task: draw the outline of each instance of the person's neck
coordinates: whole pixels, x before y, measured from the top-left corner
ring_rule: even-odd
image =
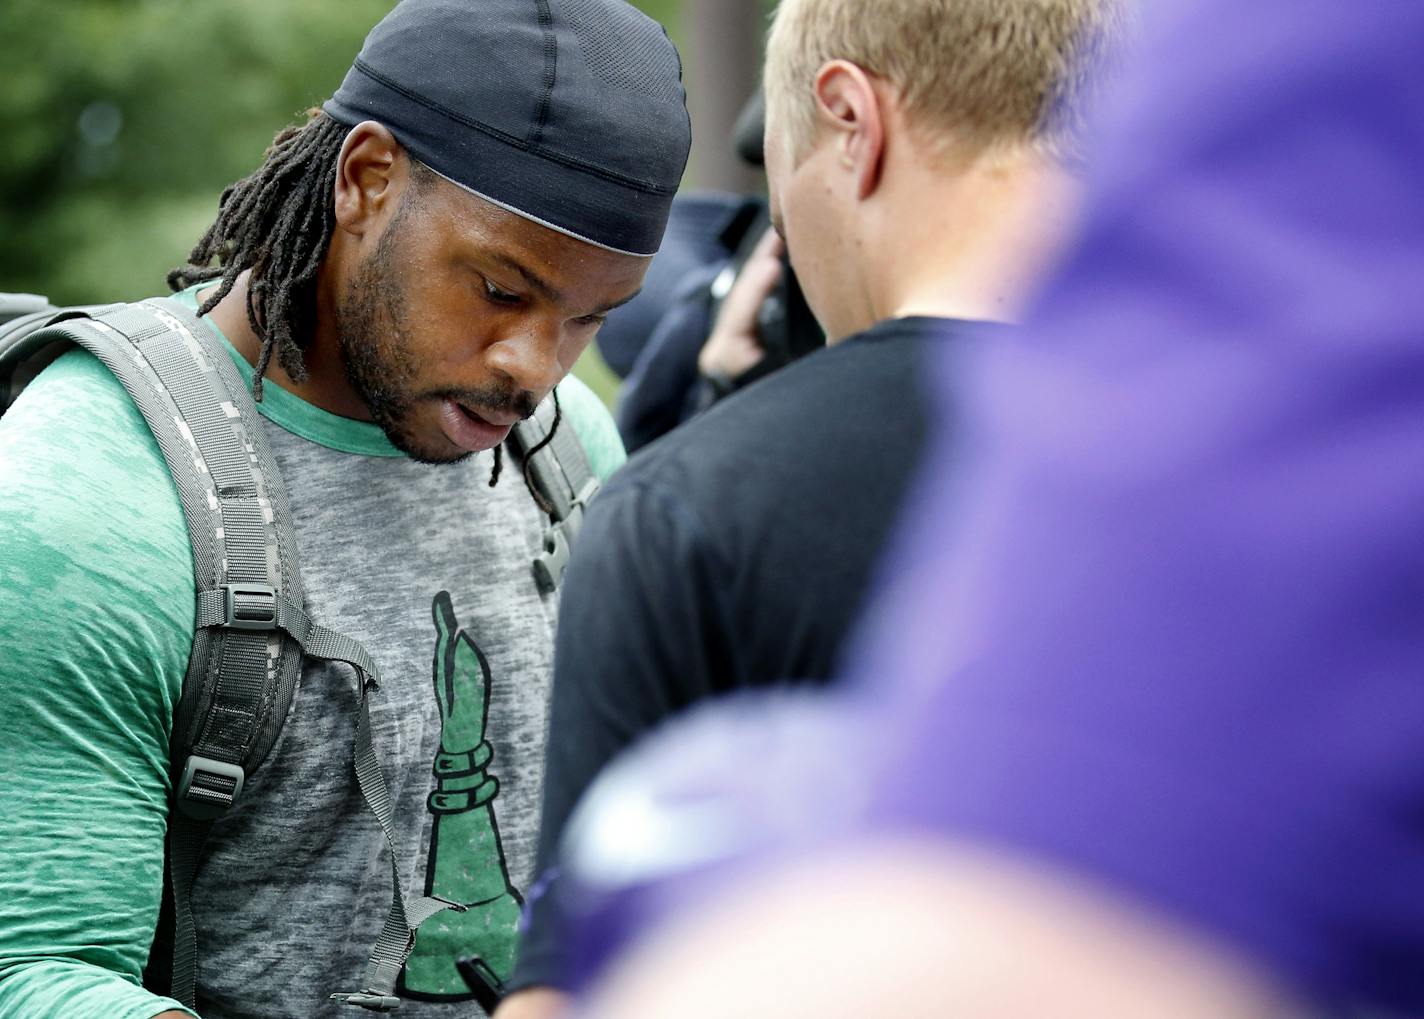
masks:
[[[885,182],[886,203],[879,217],[865,230],[869,269],[867,296],[872,321],[918,316],[1014,323],[1072,231],[1080,190],[1076,179],[1055,162],[1027,152],[979,157],[956,172],[946,173],[940,165],[906,161],[885,170],[897,178]]]
[[[315,332],[304,349],[304,361],[308,376],[302,382],[295,381],[285,370],[274,352],[264,375],[264,384],[276,385],[319,408],[340,416],[365,421],[373,420],[369,412],[347,380],[335,330],[326,324],[333,321],[325,284],[319,283],[317,297],[318,309],[315,317]],[[210,313],[214,322],[241,356],[255,368],[260,357],[262,342],[252,328],[246,308],[250,272],[244,271],[238,277],[231,291]],[[199,305],[214,292],[215,283],[198,290]]]

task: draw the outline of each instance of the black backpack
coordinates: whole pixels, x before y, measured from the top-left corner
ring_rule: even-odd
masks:
[[[368,698],[380,685],[379,673],[366,650],[354,639],[327,629],[307,616],[295,538],[286,492],[253,401],[221,340],[184,306],[171,299],[58,310],[36,295],[0,294],[0,415],[34,377],[68,348],[82,346],[112,370],[139,408],[162,451],[179,494],[191,541],[197,593],[193,646],[170,741],[173,795],[169,818],[164,902],[144,984],[195,1007],[196,939],[190,895],[204,843],[213,822],[228,810],[275,743],[290,706],[304,657],[344,661],[355,667],[362,686],[355,726],[355,771],[363,796],[383,829],[392,853],[392,905],[359,990],[331,997],[379,1012],[399,1007],[394,987],[422,921],[442,909],[464,907],[435,897],[406,898],[401,889],[388,793],[370,736]],[[510,434],[512,455],[524,461],[549,519],[542,552],[531,566],[542,590],[557,588],[586,504],[599,487],[573,429],[551,430],[556,410],[551,398]],[[276,662],[269,664],[271,642],[277,642]]]

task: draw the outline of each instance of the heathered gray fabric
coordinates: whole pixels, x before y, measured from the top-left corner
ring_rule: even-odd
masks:
[[[386,680],[372,707],[373,732],[394,802],[408,893],[429,891],[464,902],[495,899],[461,916],[446,912],[427,922],[415,953],[428,960],[410,990],[464,996],[452,956],[481,952],[507,973],[518,903],[505,887],[523,888],[531,873],[537,823],[556,600],[538,593],[529,569],[543,522],[516,470],[493,489],[487,487],[491,453],[452,467],[429,467],[401,458],[359,456],[330,449],[264,422],[290,494],[312,617],[365,643]],[[233,812],[215,828],[193,898],[199,935],[199,1009],[204,1018],[361,1015],[361,1010],[327,1002],[330,992],[358,990],[366,958],[389,907],[390,873],[378,827],[361,802],[350,767],[357,683],[349,666],[308,663],[281,738]],[[461,735],[447,751],[471,751],[479,737],[478,707],[489,697],[485,735],[494,753],[484,775],[497,778],[497,792],[454,793],[456,803],[473,809],[442,815],[441,888],[428,886],[434,816],[426,805],[437,784],[431,770],[441,749],[442,711],[436,688],[456,697]],[[481,1015],[468,999],[452,1003],[406,1002],[401,1015]],[[436,629],[436,599],[443,591],[468,641]],[[479,655],[488,663],[488,690],[482,687]],[[444,961],[429,963],[437,947]]]

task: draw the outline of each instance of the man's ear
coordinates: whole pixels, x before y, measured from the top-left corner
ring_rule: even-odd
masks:
[[[852,176],[857,198],[862,200],[874,193],[880,181],[885,147],[885,121],[881,94],[869,74],[854,63],[839,59],[828,62],[819,69],[813,84],[819,126],[828,132],[840,163]]]
[[[399,185],[406,175],[404,151],[387,127],[374,121],[365,121],[353,127],[346,137],[339,155],[334,190],[334,211],[338,227],[360,237],[383,221],[393,207],[400,190]]]

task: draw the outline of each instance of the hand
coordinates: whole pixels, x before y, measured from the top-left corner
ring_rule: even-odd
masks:
[[[781,279],[784,244],[774,230],[768,229],[746,261],[722,304],[715,324],[699,355],[698,366],[700,373],[709,378],[736,379],[757,365],[766,356],[756,332],[757,312]]]
[[[561,991],[546,987],[531,987],[513,993],[506,997],[494,1013],[494,1019],[555,1019],[566,1014],[571,1000],[570,996]]]

